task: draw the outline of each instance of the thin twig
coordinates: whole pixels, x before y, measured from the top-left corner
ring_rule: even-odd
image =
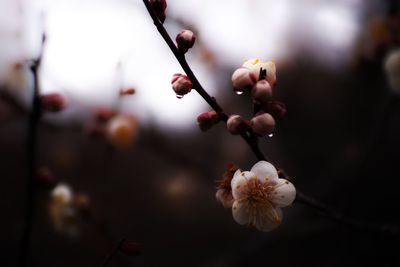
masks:
[[[126,238],[122,238],[113,249],[104,261],[102,265],[102,267],[106,267],[108,264],[110,262],[120,249],[123,243],[125,242]]]
[[[144,3],[157,29],[173,53],[188,77],[192,82],[194,88],[202,97],[219,115],[221,120],[227,122],[228,116],[217,102],[215,98],[210,96],[203,88],[187,62],[184,54],[180,52],[163,25],[159,20],[153,10],[149,1],[147,0],[143,0]],[[400,234],[400,230],[398,226],[380,225],[367,223],[349,218],[338,212],[332,210],[323,203],[304,194],[298,190],[297,190],[296,202],[301,203],[316,210],[320,213],[328,218],[359,230],[366,230],[374,232],[397,235]],[[250,129],[240,135],[246,142],[254,153],[258,160],[266,160],[270,161],[263,153],[260,149],[258,143],[258,137]],[[279,171],[287,178],[290,177],[282,170]]]
[[[40,101],[40,86],[38,74],[42,58],[45,39],[44,33],[43,35],[40,53],[37,59],[33,60],[31,67],[30,66],[33,76],[33,81],[32,110],[30,114],[29,113],[27,144],[26,148],[27,150],[27,193],[25,207],[25,214],[24,227],[20,243],[20,249],[19,262],[21,267],[29,266],[29,257],[30,243],[32,235],[33,224],[35,215],[35,201],[37,188],[36,183],[35,171],[36,163],[36,144],[37,130],[41,112]]]

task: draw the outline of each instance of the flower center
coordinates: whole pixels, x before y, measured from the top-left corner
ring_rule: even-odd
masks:
[[[270,186],[266,186],[261,183],[255,176],[248,181],[248,200],[252,202],[263,202],[268,201],[269,192]]]

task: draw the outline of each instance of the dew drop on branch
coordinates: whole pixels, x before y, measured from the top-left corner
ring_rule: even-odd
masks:
[[[235,94],[237,95],[241,95],[245,92],[242,90],[235,90]]]

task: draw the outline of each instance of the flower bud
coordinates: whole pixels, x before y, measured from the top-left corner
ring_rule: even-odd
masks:
[[[250,122],[250,126],[255,133],[261,136],[267,135],[272,133],[275,127],[275,121],[273,117],[268,113],[263,113],[261,114],[256,116],[252,118]]]
[[[133,117],[126,115],[117,115],[110,120],[107,125],[107,134],[108,138],[113,145],[118,148],[123,148],[128,147],[132,143],[136,136],[138,127],[137,122]]]
[[[255,75],[257,80],[266,79],[272,87],[276,85],[276,66],[274,62],[275,61],[262,62],[258,59],[253,59],[246,61],[243,65],[243,67],[250,70]],[[264,77],[260,77],[260,73],[263,73],[264,69],[266,72],[266,76]]]
[[[232,115],[228,118],[227,123],[227,128],[230,133],[234,135],[237,135],[244,132],[247,129],[248,125],[246,121],[239,115]]]
[[[178,97],[182,97],[191,91],[193,85],[191,81],[186,75],[180,74],[174,74],[171,82],[173,90],[174,90]]]
[[[119,249],[121,252],[128,256],[136,256],[142,254],[143,248],[141,244],[135,242],[127,241],[123,241]]]
[[[152,8],[157,17],[161,22],[163,24],[166,18],[166,11],[167,5],[166,0],[151,0],[149,1]]]
[[[176,40],[178,48],[178,49],[184,53],[186,53],[189,49],[193,47],[194,43],[195,43],[196,37],[192,31],[188,30],[183,30],[177,35]]]
[[[219,118],[218,114],[214,111],[210,111],[212,112],[204,112],[200,114],[197,118],[198,125],[199,127],[202,131],[206,131],[212,128],[213,126],[214,125],[219,122]]]
[[[126,88],[122,88],[120,91],[120,95],[123,96],[127,95],[131,95],[135,94],[136,90],[134,89],[136,88],[130,87]]]
[[[263,103],[269,100],[272,96],[272,89],[269,83],[265,80],[260,80],[253,86],[252,91],[252,96],[254,100],[259,102]]]
[[[253,72],[245,68],[238,68],[232,75],[232,81],[234,89],[234,90],[238,92],[251,89],[256,83],[257,81],[256,77]]]
[[[64,109],[65,107],[65,99],[63,95],[58,93],[49,93],[51,94],[47,94],[40,96],[40,101],[41,107],[43,111],[54,112],[58,112]]]
[[[102,123],[109,121],[112,117],[116,115],[116,111],[107,107],[98,107],[95,111],[95,118],[97,122]]]
[[[269,113],[276,119],[283,119],[287,112],[286,106],[283,102],[277,101],[269,101],[264,103],[263,102],[262,108],[265,112]]]

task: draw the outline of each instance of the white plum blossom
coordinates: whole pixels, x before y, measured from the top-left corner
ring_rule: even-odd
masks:
[[[291,205],[295,198],[296,194],[296,190],[292,183],[284,179],[279,178],[278,173],[274,166],[270,163],[265,161],[260,161],[254,165],[250,171],[245,171],[237,170],[231,182],[232,193],[234,200],[232,207],[232,211],[234,219],[239,224],[252,226],[261,231],[267,232],[276,228],[282,222],[282,212],[280,208]]]
[[[390,52],[387,57],[385,61],[384,66],[387,76],[390,88],[392,92],[396,94],[400,94],[400,50],[395,50],[391,52]]]
[[[262,62],[258,59],[252,59],[244,62],[243,67],[251,71],[256,76],[257,80],[260,80],[260,71],[261,69],[266,70],[266,75],[265,80],[267,80],[270,85],[273,86],[276,84],[276,66],[274,62],[275,61]]]

